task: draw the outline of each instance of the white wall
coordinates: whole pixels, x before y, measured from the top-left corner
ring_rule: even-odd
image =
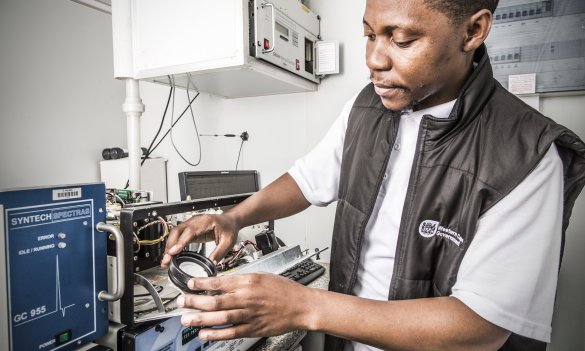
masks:
[[[202,93],[193,104],[193,110],[199,134],[240,134],[244,131],[249,132],[249,140],[244,143],[238,168],[259,170],[261,186],[265,186],[286,171],[296,159],[304,153],[306,142],[306,97],[302,94],[293,94],[229,100]],[[184,162],[175,152],[169,135],[152,154],[168,158],[169,201],[179,201],[178,173],[185,171],[234,170],[241,142],[241,138],[211,137],[201,137],[202,159],[198,167],[193,167]],[[168,95],[169,87],[142,82],[140,86],[142,98],[147,108],[142,119],[142,146],[148,146],[158,128]],[[173,131],[173,138],[178,148],[189,162],[194,163],[198,160],[198,146],[191,116],[187,113],[176,125]],[[278,236],[288,243],[298,243],[303,241],[306,214],[302,214],[280,221],[277,225]],[[187,98],[185,90],[177,89],[175,97],[175,120],[187,105]],[[163,132],[170,127],[170,107]]]
[[[576,350],[585,350],[585,341],[582,337],[585,333],[585,273],[583,269],[585,265],[584,255],[585,247],[585,237],[583,230],[585,226],[585,196],[581,194],[574,207],[570,225],[567,231],[564,255],[559,278],[557,296],[553,326],[552,343],[547,350],[553,351]],[[540,111],[560,123],[574,131],[581,139],[585,139],[585,94],[580,96],[546,97],[540,99]]]
[[[125,144],[125,120],[121,110],[123,98],[123,85],[113,79],[110,17],[67,0],[16,0],[0,2],[0,72],[2,91],[0,95],[0,159],[0,188],[95,181],[99,179],[98,163],[102,147]],[[342,55],[341,66],[343,74],[325,79],[316,93],[295,94],[228,100],[204,94],[194,103],[194,110],[200,133],[219,134],[249,132],[250,136],[242,151],[239,169],[255,169],[260,172],[262,185],[266,185],[288,169],[295,160],[313,147],[336,117],[344,102],[368,82],[361,25],[364,1],[341,0],[337,1],[305,1],[311,8],[322,16],[322,34],[325,39],[340,39]],[[579,271],[585,262],[581,253],[585,248],[582,230],[585,213],[584,197],[580,196],[575,208],[568,234],[563,266],[561,270],[551,350],[584,350],[585,316],[585,274]],[[239,146],[239,138],[202,138],[203,160],[199,167],[190,167],[180,160],[167,139],[154,154],[168,158],[169,200],[179,200],[177,176],[179,171],[234,169]],[[289,219],[277,221],[277,233],[288,243],[300,243],[306,248],[330,246],[334,209],[333,205],[326,208],[313,208]],[[584,139],[585,135],[584,96],[541,98],[540,107],[543,112],[573,129]],[[147,109],[143,117],[142,140],[145,147],[157,129],[168,92],[167,87],[141,82],[141,93]],[[195,135],[188,115],[177,125],[175,140],[191,161],[196,155]],[[184,108],[187,99],[183,90],[178,90],[176,98],[176,113]]]
[[[43,1],[39,0],[2,0],[0,4],[0,158],[0,188],[24,187],[100,181],[97,161],[101,158],[101,149],[107,146],[122,145],[125,139],[125,121],[120,107],[123,99],[123,85],[112,78],[113,72],[110,16],[66,0]]]

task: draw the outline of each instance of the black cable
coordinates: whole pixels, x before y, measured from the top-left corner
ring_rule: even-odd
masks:
[[[170,102],[174,87],[172,86],[171,86],[165,108],[162,117],[159,127],[148,148],[145,154],[144,155],[140,165],[142,166],[149,157],[153,150],[152,147],[153,145],[160,133],[164,124],[164,123]],[[124,188],[126,190],[129,186],[129,178]]]
[[[192,166],[196,166],[200,164],[202,156],[201,153],[202,152],[201,147],[201,142],[196,123],[194,115],[191,104],[189,104],[189,108],[192,119],[195,129],[197,140],[198,140],[199,158],[198,162],[194,165]],[[189,88],[190,76],[188,73],[188,82],[186,92],[187,97],[187,101],[190,101],[189,92]]]
[[[282,239],[277,236],[276,237],[277,243],[282,247],[286,246],[286,245],[282,240]]]
[[[166,116],[174,88],[175,87],[171,85],[171,87],[169,91],[169,94],[163,114],[159,127],[148,148],[144,158],[141,163],[142,166],[148,157],[149,157],[153,150],[152,148],[154,143],[158,137],[163,127]],[[170,81],[170,76],[169,79]]]
[[[171,128],[168,129],[159,142],[155,145],[151,151],[154,151],[166,137],[170,132],[171,129],[176,125],[192,104],[196,98],[200,95],[199,91],[190,101],[189,104],[179,116],[176,121],[175,120],[173,124],[172,122]]]
[[[190,100],[188,105],[187,105],[179,116],[175,121],[171,123],[171,126],[165,133],[152,149],[151,150],[149,145],[150,152],[146,154],[149,155],[156,150],[161,143],[165,139],[172,129],[180,120],[200,94],[198,91],[197,94]],[[167,107],[170,101],[171,97],[171,96],[174,92],[173,85],[169,94],[169,98],[167,103]],[[129,180],[128,180],[124,189],[127,189],[129,186]],[[165,107],[165,115],[167,110]],[[145,160],[141,163],[141,165],[143,164]]]
[[[191,112],[192,119],[195,129],[199,143],[198,142],[199,148],[199,160],[195,163],[191,163],[183,156],[174,142],[172,130],[174,124],[172,123],[174,118],[174,107],[175,93],[173,93],[173,102],[171,112],[171,129],[170,131],[171,143],[174,149],[184,162],[191,166],[196,166],[200,164],[201,160],[201,145],[198,133],[196,122],[192,110],[191,105],[188,106]],[[188,101],[189,101],[190,75],[187,75],[187,85],[186,89]],[[172,83],[174,87],[175,83],[173,78]]]
[[[238,168],[238,165],[239,161],[242,148],[245,140],[243,139],[242,139],[238,154],[237,160],[235,168],[236,172]]]

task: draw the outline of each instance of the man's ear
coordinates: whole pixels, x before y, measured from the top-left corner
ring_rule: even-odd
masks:
[[[490,31],[492,22],[492,13],[486,9],[482,9],[474,14],[466,20],[464,25],[466,33],[463,45],[463,51],[467,52],[471,52],[480,47],[487,37]]]

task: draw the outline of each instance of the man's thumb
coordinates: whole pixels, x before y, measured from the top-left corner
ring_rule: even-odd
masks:
[[[230,244],[225,240],[219,242],[219,243],[211,253],[208,258],[216,264],[220,262],[225,256],[230,249]]]

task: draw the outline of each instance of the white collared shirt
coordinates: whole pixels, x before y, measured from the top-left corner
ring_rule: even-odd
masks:
[[[550,343],[552,314],[556,287],[561,240],[562,202],[562,164],[554,144],[534,171],[515,189],[480,218],[476,235],[463,259],[452,294],[485,319],[514,333]],[[366,228],[358,271],[358,278],[353,291],[356,296],[379,300],[387,300],[388,296],[401,217],[416,147],[420,122],[425,113],[440,118],[448,117],[456,100],[429,108],[403,113],[395,143],[374,209]],[[298,160],[289,171],[308,201],[317,206],[325,206],[337,200],[343,145],[349,114],[356,95],[347,104],[324,138],[310,153]],[[378,349],[359,343],[351,343],[345,350],[374,350]]]

